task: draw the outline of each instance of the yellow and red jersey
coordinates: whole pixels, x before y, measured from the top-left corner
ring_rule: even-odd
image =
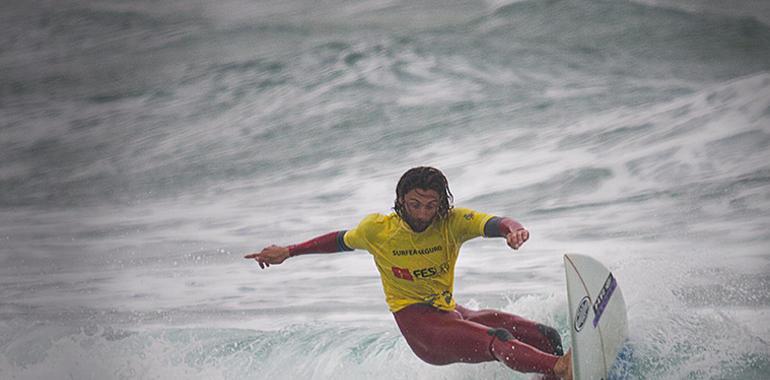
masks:
[[[484,235],[484,227],[493,216],[465,208],[453,208],[445,219],[437,219],[424,231],[416,233],[395,212],[388,215],[376,214],[368,215],[353,229],[344,233],[344,244],[351,248],[367,250],[372,254],[380,274],[387,303],[391,312],[396,312],[407,306],[418,303],[429,304],[436,308],[444,310],[454,310],[456,304],[453,295],[454,271],[460,247],[465,241]]]

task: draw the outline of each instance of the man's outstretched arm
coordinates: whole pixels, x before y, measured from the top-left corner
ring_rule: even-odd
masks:
[[[518,222],[508,217],[493,217],[484,225],[484,235],[487,237],[505,237],[508,245],[515,250],[521,247],[529,238],[529,231]]]
[[[353,249],[347,246],[344,241],[345,230],[328,233],[314,238],[302,243],[287,246],[283,247],[274,245],[264,248],[261,252],[249,254],[243,258],[256,260],[262,268],[268,267],[272,264],[281,264],[289,257],[313,253],[332,253],[344,251],[352,251]]]

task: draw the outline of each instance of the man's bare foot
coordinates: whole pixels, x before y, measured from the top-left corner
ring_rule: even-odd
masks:
[[[573,380],[572,367],[572,354],[571,349],[564,355],[560,357],[555,364],[553,368],[554,374],[560,377],[565,380]]]

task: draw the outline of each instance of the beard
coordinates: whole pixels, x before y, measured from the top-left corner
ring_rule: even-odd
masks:
[[[421,232],[427,229],[433,222],[436,218],[435,216],[428,221],[422,221],[413,217],[409,215],[406,215],[405,220],[410,227],[411,227],[414,232]]]

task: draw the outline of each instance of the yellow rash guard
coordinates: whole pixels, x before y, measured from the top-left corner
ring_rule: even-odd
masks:
[[[367,250],[372,254],[380,274],[387,303],[391,312],[396,312],[409,305],[418,303],[429,304],[436,308],[444,310],[454,310],[456,304],[452,295],[455,266],[462,243],[476,237],[483,236],[485,225],[493,216],[465,208],[453,208],[445,219],[437,219],[424,232],[416,233],[395,212],[388,215],[371,214],[364,218],[357,227],[346,232],[344,236],[344,243],[351,248]]]

